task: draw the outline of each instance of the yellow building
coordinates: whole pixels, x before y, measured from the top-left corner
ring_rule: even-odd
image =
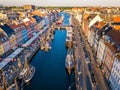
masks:
[[[4,54],[4,49],[3,44],[0,40],[0,55]]]
[[[7,14],[0,13],[0,19],[3,20],[8,20]]]
[[[35,5],[25,5],[23,6],[24,10],[35,10]]]
[[[4,54],[4,53],[9,51],[10,49],[9,39],[8,38],[4,33],[0,32],[0,55]]]
[[[11,28],[6,24],[2,25],[0,27],[1,28],[0,31],[3,33],[9,38],[10,48],[14,50],[16,49],[18,44],[17,43],[15,33],[12,28]]]
[[[13,50],[17,48],[17,44],[16,37],[13,33],[13,36],[12,34],[10,38],[9,36],[9,40],[10,44],[12,50],[13,48]]]

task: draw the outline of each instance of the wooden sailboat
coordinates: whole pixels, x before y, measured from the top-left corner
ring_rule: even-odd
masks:
[[[30,81],[33,77],[35,73],[35,67],[31,65],[29,65],[27,60],[27,56],[25,56],[25,64],[24,65],[25,73],[23,73],[24,78],[23,76],[25,83],[26,83]],[[24,72],[24,71],[23,70],[23,72]]]
[[[28,67],[30,67],[28,72],[25,78],[24,77],[25,83],[26,83],[30,81],[33,77],[35,73],[35,67],[31,65]]]
[[[20,73],[18,78],[20,79],[24,78],[29,68],[28,64],[27,63],[27,57],[25,55],[25,62],[23,67],[22,69],[22,65],[20,59],[18,57],[18,63],[20,67]]]
[[[65,63],[66,69],[67,67],[68,74],[72,74],[71,73],[72,68],[73,70],[74,64],[73,51],[74,50],[69,49],[68,50]]]

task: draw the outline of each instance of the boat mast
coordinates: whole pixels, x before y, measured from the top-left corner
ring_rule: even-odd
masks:
[[[22,65],[19,57],[18,59],[18,66],[20,69],[20,73],[22,70]]]
[[[17,77],[15,78],[16,90],[20,90],[19,89],[16,79],[17,81]]]
[[[4,71],[2,70],[3,82],[3,87],[4,89],[2,90],[6,90],[7,88],[7,84]]]
[[[24,68],[27,68],[29,71],[29,64],[28,66],[27,56],[25,56],[25,61]]]

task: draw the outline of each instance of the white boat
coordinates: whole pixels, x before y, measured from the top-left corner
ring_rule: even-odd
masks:
[[[51,37],[52,41],[54,39],[54,35],[52,35]]]
[[[35,67],[31,65],[30,64],[29,71],[24,79],[26,84],[28,82],[33,78],[33,77],[35,73]]]
[[[45,51],[47,51],[52,48],[50,45],[50,43],[46,42],[45,47]]]
[[[72,28],[69,28],[67,31],[66,42],[66,46],[67,48],[71,48],[72,47],[72,43],[73,39],[72,38],[73,32]]]
[[[65,65],[67,69],[68,73],[68,74],[72,74],[71,73],[72,68],[73,70],[74,64],[73,51],[69,50],[68,51],[66,58]]]
[[[19,75],[19,79],[25,78],[24,77],[28,70],[26,69],[28,68],[24,68],[20,73]]]

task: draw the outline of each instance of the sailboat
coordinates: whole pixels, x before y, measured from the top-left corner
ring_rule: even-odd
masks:
[[[25,55],[25,62],[23,68],[20,60],[18,57],[18,65],[20,69],[20,73],[18,77],[19,79],[23,79],[27,73],[28,69],[29,65],[28,67],[27,60],[26,61],[27,57]]]
[[[29,65],[27,60],[27,56],[25,56],[25,61],[24,68],[21,73],[21,76],[24,76],[22,78],[24,79],[25,83],[29,82],[33,77],[35,73],[35,67],[31,65]]]
[[[49,51],[47,50],[51,49],[50,43],[46,41],[45,47],[45,51]]]
[[[65,65],[67,69],[69,75],[70,75],[72,70],[74,66],[74,61],[73,54],[73,50],[72,49],[68,49],[68,50],[66,58]]]
[[[29,65],[29,70],[25,78],[24,77],[25,83],[26,83],[30,81],[33,77],[35,73],[35,67],[31,65]]]
[[[29,82],[31,80],[35,73],[35,67],[31,65],[29,65],[27,60],[27,56],[25,56],[25,61],[24,66],[20,73],[18,78],[20,79],[24,79],[25,83]],[[18,60],[19,66],[22,66],[19,58]]]

